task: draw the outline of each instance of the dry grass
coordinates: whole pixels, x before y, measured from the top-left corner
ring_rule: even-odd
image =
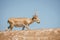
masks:
[[[0,32],[0,40],[60,40],[60,29],[42,29],[38,30],[28,30],[16,31],[10,31]]]

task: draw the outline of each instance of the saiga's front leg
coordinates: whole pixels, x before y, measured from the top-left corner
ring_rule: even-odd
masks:
[[[25,28],[27,28],[27,30],[30,30],[28,25],[25,25]]]
[[[25,26],[23,26],[22,30],[26,29],[25,28]]]
[[[28,25],[22,24],[25,26],[21,29],[24,30],[24,28],[27,28],[27,30],[30,30]]]

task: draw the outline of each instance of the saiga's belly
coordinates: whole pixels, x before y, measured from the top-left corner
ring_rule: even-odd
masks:
[[[13,25],[16,27],[24,27],[23,23],[20,23],[18,22]]]

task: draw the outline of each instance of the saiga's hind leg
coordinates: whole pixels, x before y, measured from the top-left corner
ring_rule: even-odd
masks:
[[[8,29],[12,30],[14,26],[12,23],[8,28]]]

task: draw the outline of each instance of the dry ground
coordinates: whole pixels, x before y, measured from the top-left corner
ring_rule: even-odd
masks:
[[[46,29],[34,30],[27,30],[15,31],[8,31],[0,32],[0,40],[60,40],[60,28],[58,29]]]

